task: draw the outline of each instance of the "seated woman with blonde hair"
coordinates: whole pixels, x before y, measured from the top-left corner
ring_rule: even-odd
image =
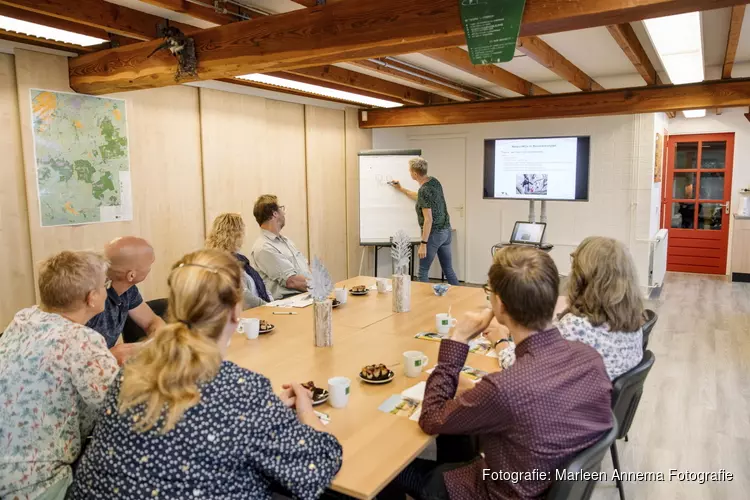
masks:
[[[244,309],[258,307],[272,301],[261,275],[251,266],[247,257],[240,253],[245,235],[245,224],[240,214],[236,213],[222,213],[214,219],[211,231],[206,240],[206,248],[222,250],[233,254],[241,264],[243,271],[243,287]]]
[[[103,414],[95,429],[93,441],[83,455],[71,492],[71,498],[141,499],[146,498],[173,499],[270,499],[272,488],[283,488],[296,498],[315,499],[322,493],[341,467],[342,449],[335,437],[322,431],[322,425],[313,410],[309,392],[296,383],[285,386],[281,396],[275,396],[268,378],[223,359],[231,336],[235,331],[241,314],[242,286],[240,265],[230,254],[215,250],[202,250],[184,256],[173,268],[169,277],[169,323],[122,369],[105,401]]]
[[[117,362],[109,350],[103,336],[84,325],[93,317],[103,311],[107,292],[107,261],[96,253],[64,251],[48,259],[40,268],[38,282],[41,305],[29,307],[18,312],[0,338],[0,392],[4,403],[0,407],[0,498],[56,500],[64,498],[67,490],[73,479],[72,464],[77,460],[86,439],[91,432],[106,394],[118,371]]]
[[[594,347],[601,355],[611,381],[636,366],[643,358],[641,322],[643,313],[643,304],[634,263],[628,249],[619,241],[604,237],[589,237],[584,240],[571,255],[572,261],[567,293],[567,305],[558,317],[556,325],[565,339],[579,341]]]

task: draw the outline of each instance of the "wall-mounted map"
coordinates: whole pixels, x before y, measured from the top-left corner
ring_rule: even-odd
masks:
[[[125,100],[95,97],[78,94],[31,89],[32,121],[41,225],[46,226],[69,225],[132,220],[132,201]]]

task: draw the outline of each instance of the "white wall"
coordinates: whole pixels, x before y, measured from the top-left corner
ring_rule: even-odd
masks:
[[[737,212],[740,197],[738,193],[740,189],[750,187],[750,123],[743,114],[747,112],[747,108],[724,109],[722,114],[717,116],[713,110],[708,110],[707,116],[703,118],[688,119],[683,117],[671,120],[669,124],[669,132],[670,136],[707,133],[726,133],[731,132],[735,133],[734,154],[733,160],[732,193],[731,201],[733,214]],[[728,255],[728,268],[731,261],[732,243],[732,235],[731,226],[734,222],[733,216],[730,220],[729,248]]]
[[[419,147],[419,139],[445,135],[466,137],[466,228],[467,281],[477,283],[486,282],[486,273],[491,263],[490,248],[494,244],[508,239],[515,221],[527,219],[528,203],[523,201],[484,200],[482,196],[483,182],[483,145],[486,138],[591,135],[590,202],[548,202],[548,218],[547,241],[555,246],[552,255],[561,273],[569,273],[570,253],[586,236],[599,235],[612,237],[627,243],[636,261],[642,286],[648,283],[649,239],[654,232],[651,225],[652,211],[656,115],[650,114],[480,124],[380,129],[374,131],[373,148],[380,149]]]

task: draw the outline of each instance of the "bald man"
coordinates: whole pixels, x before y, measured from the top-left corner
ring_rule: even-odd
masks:
[[[106,245],[104,251],[105,256],[110,262],[108,278],[111,283],[108,288],[104,311],[91,319],[86,325],[103,335],[113,355],[122,363],[135,349],[132,344],[115,346],[128,316],[150,336],[155,330],[164,325],[164,321],[145,303],[136,285],[146,279],[155,260],[154,250],[145,239],[129,236],[115,239]]]

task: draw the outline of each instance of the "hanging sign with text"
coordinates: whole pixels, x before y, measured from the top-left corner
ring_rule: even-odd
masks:
[[[470,58],[473,64],[490,64],[510,61],[514,55],[526,0],[458,0]]]

